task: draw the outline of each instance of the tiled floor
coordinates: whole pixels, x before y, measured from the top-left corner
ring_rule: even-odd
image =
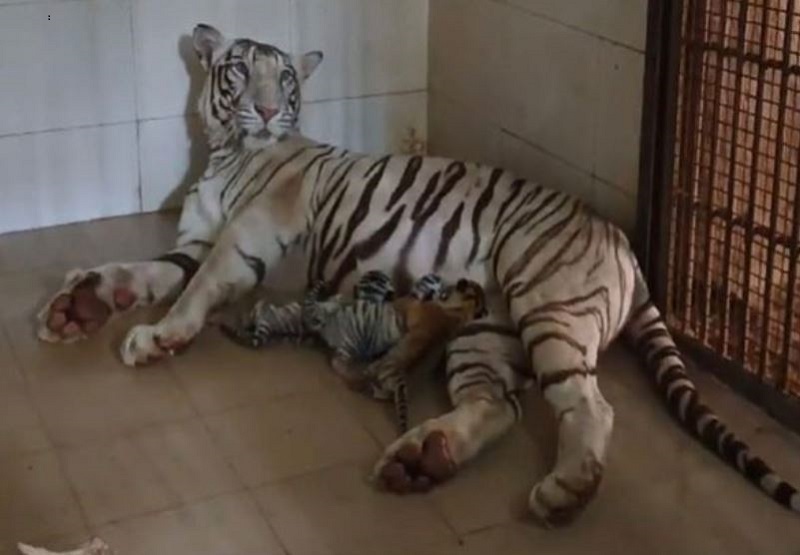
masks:
[[[523,507],[529,487],[548,469],[554,450],[553,421],[541,400],[531,392],[525,422],[447,485],[427,496],[396,497],[375,492],[364,479],[381,446],[394,435],[390,410],[345,390],[327,371],[321,355],[287,347],[264,352],[244,351],[208,329],[187,354],[147,369],[129,370],[117,360],[116,345],[131,322],[157,317],[156,311],[119,319],[92,340],[74,346],[48,346],[34,341],[31,317],[43,297],[58,284],[65,269],[114,259],[153,256],[170,240],[175,216],[150,215],[0,237],[0,555],[10,554],[18,540],[65,548],[97,533],[124,555],[222,555],[523,554],[741,554],[800,555],[800,516],[785,512],[683,434],[665,413],[628,352],[615,347],[601,361],[601,385],[616,409],[617,423],[607,474],[598,498],[571,528],[546,532],[525,518]],[[787,477],[800,484],[800,440],[703,373],[697,376],[701,389],[726,418]],[[439,381],[422,376],[412,389],[412,413],[418,420],[447,406]]]

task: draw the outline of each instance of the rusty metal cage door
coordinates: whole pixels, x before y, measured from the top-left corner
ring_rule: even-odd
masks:
[[[642,147],[642,177],[640,203],[640,253],[658,303],[665,312],[670,326],[682,340],[713,360],[728,374],[742,374],[728,381],[746,383],[762,402],[766,390],[779,394],[792,404],[800,395],[800,282],[798,270],[800,210],[800,0],[652,0],[651,5]]]

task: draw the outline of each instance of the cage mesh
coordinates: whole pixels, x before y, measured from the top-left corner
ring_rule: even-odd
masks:
[[[743,370],[792,395],[800,396],[800,283],[798,279],[798,234],[800,226],[800,200],[798,194],[800,147],[800,0],[688,0],[682,23],[681,60],[678,88],[677,128],[669,224],[667,315],[671,326],[740,365]]]

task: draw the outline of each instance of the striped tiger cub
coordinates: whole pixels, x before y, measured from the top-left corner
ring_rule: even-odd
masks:
[[[181,351],[200,333],[211,311],[260,285],[286,260],[303,260],[304,286],[323,279],[335,293],[347,290],[372,269],[383,272],[405,293],[418,278],[432,272],[451,284],[464,277],[500,294],[504,305],[485,317],[463,324],[446,343],[446,379],[452,410],[417,425],[386,447],[373,472],[377,483],[394,492],[418,491],[447,479],[512,428],[522,413],[521,391],[536,386],[553,411],[559,434],[554,468],[537,479],[528,496],[528,509],[548,526],[564,524],[578,516],[598,491],[607,465],[615,413],[598,385],[598,355],[620,336],[631,342],[669,411],[698,440],[781,505],[800,513],[800,494],[748,448],[701,399],[660,311],[654,304],[626,235],[577,199],[497,167],[418,154],[370,156],[304,137],[299,130],[302,85],[323,60],[320,51],[294,55],[271,45],[244,38],[228,40],[216,28],[198,24],[193,33],[194,47],[207,76],[197,103],[211,152],[204,175],[185,192],[175,247],[154,260],[111,263],[70,273],[38,314],[38,337],[51,342],[73,342],[91,335],[116,314],[155,303],[170,302],[172,307],[158,323],[132,327],[119,348],[125,365],[147,364]]]
[[[482,288],[473,282],[461,280],[453,287],[445,287],[438,276],[428,274],[416,282],[409,296],[394,301],[394,290],[390,278],[381,272],[369,272],[355,285],[353,301],[338,295],[328,297],[326,282],[320,281],[313,285],[300,304],[274,305],[261,301],[257,303],[246,323],[237,327],[222,327],[226,334],[238,343],[256,348],[287,339],[316,341],[333,351],[331,363],[334,370],[351,388],[366,392],[378,400],[393,400],[400,430],[405,433],[408,427],[408,404],[405,374],[411,364],[456,330],[459,325],[485,314],[485,298]],[[363,369],[359,363],[374,362]]]

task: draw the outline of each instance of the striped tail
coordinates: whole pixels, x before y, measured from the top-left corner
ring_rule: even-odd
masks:
[[[394,388],[394,407],[399,429],[401,435],[406,433],[409,428],[409,411],[407,393],[407,388],[405,380],[400,376]]]
[[[220,329],[228,338],[240,345],[255,349],[278,343],[289,342],[300,344],[312,338],[303,327],[303,317],[301,304],[295,302],[280,306],[258,302],[246,321],[233,325],[223,324]]]
[[[405,376],[395,365],[379,359],[375,364],[370,365],[367,369],[367,378],[372,398],[380,400],[392,400],[400,434],[407,432],[409,427],[409,411],[407,387]]]
[[[626,334],[633,343],[638,353],[645,358],[647,369],[665,400],[672,414],[692,435],[781,505],[796,512],[800,512],[800,493],[791,485],[779,477],[762,459],[751,454],[749,446],[735,436],[721,420],[700,399],[694,384],[686,373],[683,359],[666,325],[662,315],[649,298],[643,278],[639,274],[637,281],[638,308],[633,312],[626,328]]]

